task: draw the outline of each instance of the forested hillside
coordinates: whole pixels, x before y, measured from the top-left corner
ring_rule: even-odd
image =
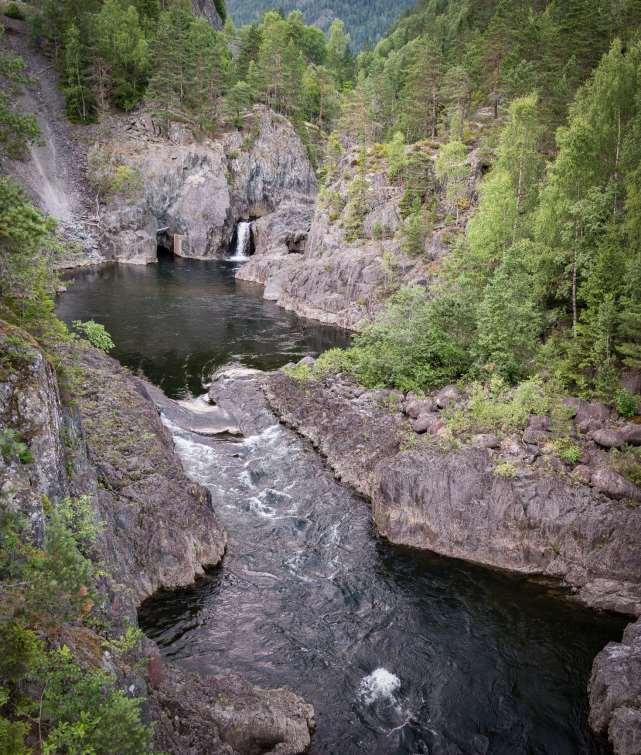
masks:
[[[388,31],[391,26],[405,10],[414,6],[416,0],[318,0],[281,0],[277,3],[270,0],[228,0],[229,11],[237,24],[242,25],[256,22],[265,11],[274,8],[281,10],[286,14],[297,9],[302,11],[307,22],[327,31],[335,19],[341,19],[345,24],[355,50],[359,50],[367,44],[374,43]]]

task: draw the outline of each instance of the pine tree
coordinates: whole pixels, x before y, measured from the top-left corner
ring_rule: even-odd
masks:
[[[409,70],[402,97],[403,107],[403,124],[409,140],[413,141],[426,136],[436,137],[441,106],[441,88],[443,73],[443,59],[440,47],[438,43],[428,38],[417,46],[414,52],[414,61]]]

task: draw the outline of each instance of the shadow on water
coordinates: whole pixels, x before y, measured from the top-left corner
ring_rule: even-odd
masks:
[[[318,724],[312,752],[337,754],[570,755],[607,752],[607,747],[588,732],[586,688],[594,655],[610,640],[620,638],[625,620],[588,611],[528,580],[391,545],[374,535],[368,505],[336,482],[312,448],[273,419],[273,424],[233,444],[209,439],[207,444],[171,425],[177,450],[189,476],[207,486],[231,541],[223,565],[189,589],[155,595],[140,608],[141,624],[167,657],[192,670],[210,674],[231,670],[264,687],[289,686],[315,706]],[[171,396],[198,395],[211,369],[232,359],[266,370],[348,340],[343,332],[304,321],[261,299],[260,288],[236,285],[230,264],[178,260],[146,268],[116,267],[80,274],[58,305],[64,320],[92,318],[106,325],[118,346],[117,359],[144,373]]]

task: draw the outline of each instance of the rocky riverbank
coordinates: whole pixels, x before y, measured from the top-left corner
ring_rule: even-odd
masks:
[[[464,396],[453,387],[421,402],[393,391],[366,391],[345,377],[297,380],[281,372],[271,376],[265,388],[269,402],[282,421],[309,439],[324,456],[337,477],[369,499],[376,528],[391,541],[501,569],[562,580],[579,600],[592,607],[636,616],[641,615],[641,509],[634,501],[638,490],[625,486],[605,464],[601,451],[594,450],[594,466],[576,473],[543,447],[552,439],[543,418],[532,418],[520,437],[477,435],[470,439],[457,439],[440,432],[444,429],[443,410],[455,402],[464,403]],[[608,733],[617,753],[638,752],[640,693],[638,624],[630,626],[622,645],[611,643],[595,661],[591,690],[592,726],[597,732]],[[578,405],[574,421],[580,434],[605,432],[606,418],[599,416],[598,406]],[[599,484],[615,478],[621,485]],[[597,442],[583,437],[586,447]],[[540,434],[534,438],[535,424]]]
[[[309,743],[314,711],[288,690],[261,691],[233,676],[205,679],[178,671],[160,660],[154,644],[144,640],[125,665],[104,648],[107,639],[119,638],[128,626],[136,626],[138,605],[160,588],[172,589],[192,583],[205,569],[221,562],[227,538],[215,515],[208,490],[187,480],[144,382],[132,376],[116,362],[87,346],[66,347],[57,358],[65,361],[65,380],[61,387],[50,357],[25,333],[1,323],[0,429],[11,428],[28,447],[31,456],[27,462],[0,456],[0,485],[3,495],[3,509],[26,519],[33,544],[41,544],[46,521],[45,500],[54,505],[65,496],[88,496],[102,531],[91,557],[101,568],[91,625],[72,624],[64,628],[65,642],[78,660],[116,673],[124,689],[144,699],[148,718],[154,722],[157,749],[177,753],[243,752],[303,752]]]

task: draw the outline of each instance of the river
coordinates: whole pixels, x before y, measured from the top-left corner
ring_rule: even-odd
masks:
[[[220,382],[218,399],[241,414],[246,436],[240,440],[202,439],[168,422],[188,475],[209,487],[216,509],[231,538],[223,565],[190,589],[154,596],[141,610],[142,627],[160,646],[164,655],[189,669],[204,672],[237,671],[259,686],[288,686],[315,706],[318,726],[312,752],[344,755],[355,753],[539,754],[606,753],[608,748],[588,732],[586,687],[593,657],[607,641],[619,638],[625,622],[621,618],[597,614],[569,602],[560,590],[449,559],[392,546],[375,535],[367,504],[335,481],[311,446],[277,422],[266,406],[253,377]],[[343,332],[306,322],[261,299],[259,290],[235,283],[230,264],[177,260],[143,268],[117,267],[79,274],[59,303],[59,315],[67,321],[92,318],[106,325],[118,345],[116,356],[197,413],[207,405],[199,395],[212,370],[230,361],[269,370],[300,356],[347,342]]]

